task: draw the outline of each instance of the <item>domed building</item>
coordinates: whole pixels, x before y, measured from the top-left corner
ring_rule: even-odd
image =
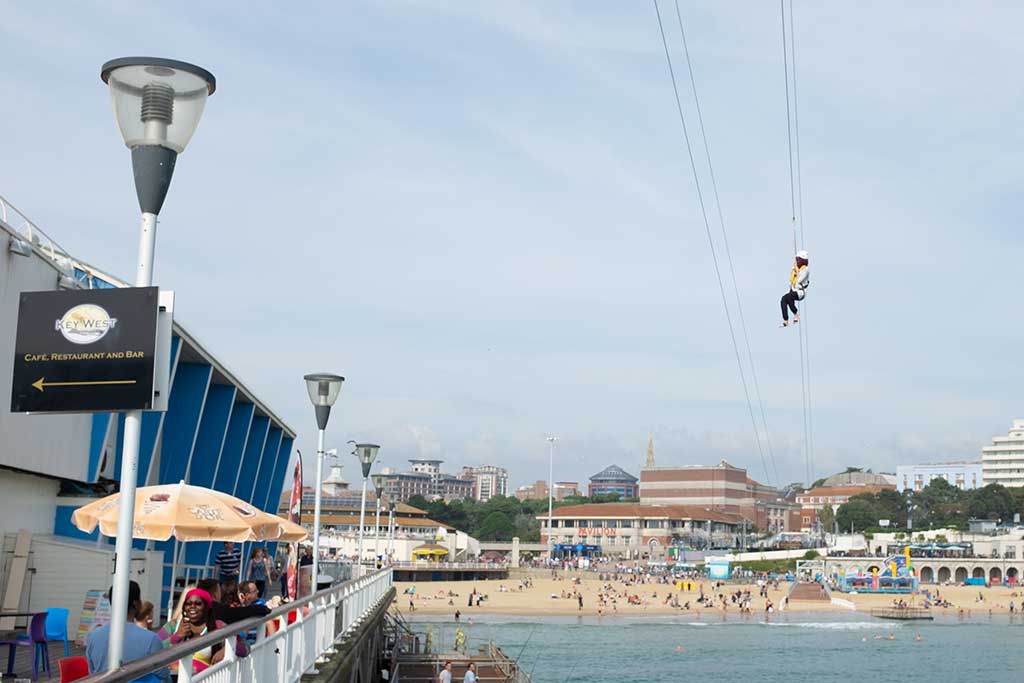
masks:
[[[825,487],[852,486],[869,486],[892,487],[896,485],[896,480],[895,475],[891,475],[860,471],[850,471],[832,475],[826,478],[820,486]]]
[[[622,498],[639,498],[638,478],[628,473],[617,465],[611,465],[600,472],[590,477],[588,488],[588,496],[617,493]]]

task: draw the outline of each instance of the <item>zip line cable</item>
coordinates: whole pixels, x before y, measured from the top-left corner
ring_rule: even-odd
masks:
[[[792,58],[793,103],[797,193],[797,206],[800,230],[801,247],[804,243],[805,226],[803,211],[802,173],[797,82],[797,63],[795,49],[795,38],[793,0],[789,1],[790,47]],[[803,335],[804,351],[804,361],[806,366],[807,414],[807,440],[810,466],[812,477],[815,471],[815,457],[812,410],[811,372],[809,338],[809,329],[807,321],[808,307],[805,301],[803,323],[800,330]]]
[[[701,109],[693,68],[678,1],[674,0],[675,8],[694,99],[698,121],[706,156],[716,209],[718,214],[720,227],[732,284],[735,295],[741,330],[744,341],[755,394],[760,411],[765,443],[776,483],[781,485],[776,464],[758,379],[736,277],[730,248],[715,174]]]
[[[782,39],[784,58],[784,72],[786,103],[788,159],[789,169],[792,231],[794,252],[803,247],[802,186],[800,188],[800,240],[798,245],[797,218],[797,189],[800,184],[799,175],[799,137],[798,120],[795,128],[793,113],[797,111],[796,92],[796,70],[794,37],[792,29],[792,0],[790,0],[790,40],[787,46],[785,0],[780,0]],[[813,483],[813,455],[810,443],[810,439],[809,364],[806,359],[809,353],[805,353],[805,345],[806,333],[802,330],[806,323],[798,331],[800,355],[803,431],[803,444],[807,484]],[[790,77],[789,63],[791,49],[793,56],[793,81],[792,112],[791,114]],[[797,139],[796,144],[797,170],[794,170],[794,133]],[[804,312],[806,318],[806,303]]]
[[[695,161],[689,136],[670,53],[657,0],[653,0],[668,67],[679,118],[695,183],[698,200],[712,257],[715,272],[726,316],[728,327],[753,428],[758,449],[766,478],[770,477],[753,408],[730,312],[717,255],[714,245],[707,210],[700,185],[699,173]]]

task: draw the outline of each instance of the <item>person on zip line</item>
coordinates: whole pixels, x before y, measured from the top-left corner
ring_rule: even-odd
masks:
[[[809,265],[808,252],[800,249],[795,256],[795,261],[790,274],[790,289],[781,299],[780,303],[783,321],[781,327],[789,326],[789,312],[793,314],[793,324],[799,323],[799,313],[795,302],[803,300],[810,283],[809,278]]]

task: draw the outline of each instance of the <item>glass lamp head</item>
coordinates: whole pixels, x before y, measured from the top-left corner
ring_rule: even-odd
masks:
[[[175,60],[147,57],[127,57],[109,61],[101,68],[101,78],[109,87],[113,109],[125,144],[130,148],[152,145],[165,147],[179,154],[183,152],[195,131],[202,115],[207,97],[215,92],[216,80],[210,72],[195,65]]]
[[[359,459],[360,463],[366,467],[371,465],[377,456],[380,446],[375,444],[360,443],[355,445],[353,453]]]
[[[310,400],[315,407],[325,407],[330,408],[336,402],[345,378],[338,375],[326,373],[313,373],[304,376]]]

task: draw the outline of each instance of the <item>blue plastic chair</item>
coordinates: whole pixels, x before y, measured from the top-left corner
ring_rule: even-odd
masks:
[[[68,628],[69,610],[65,608],[54,607],[46,609],[46,637],[48,641],[64,641],[65,658],[69,656]]]

